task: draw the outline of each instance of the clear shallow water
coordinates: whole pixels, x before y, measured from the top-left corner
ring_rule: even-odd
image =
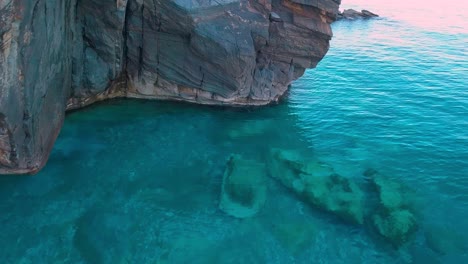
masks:
[[[343,7],[365,7],[384,16],[376,20],[335,23],[332,48],[321,64],[294,84],[288,99],[281,105],[257,109],[224,109],[163,102],[120,100],[107,102],[69,114],[46,168],[34,177],[0,177],[0,239],[3,243],[0,252],[3,263],[279,263],[468,263],[468,132],[467,51],[468,27],[463,17],[467,12],[466,4],[444,2],[444,6],[426,1],[424,5],[358,1]],[[358,183],[365,191],[368,183],[361,173],[368,168],[374,168],[394,181],[405,185],[415,198],[418,231],[406,245],[396,249],[377,236],[368,225],[352,225],[304,203],[273,179],[268,180],[268,197],[263,209],[253,218],[241,220],[229,216],[218,209],[222,178],[228,158],[233,152],[258,161],[266,160],[271,148],[297,149],[333,166],[336,172]]]

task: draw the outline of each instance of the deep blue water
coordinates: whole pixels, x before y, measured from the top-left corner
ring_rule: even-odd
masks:
[[[294,83],[287,99],[279,105],[257,109],[235,109],[197,106],[177,103],[124,100],[109,101],[69,114],[45,170],[32,177],[0,177],[0,258],[2,263],[353,263],[468,263],[468,28],[465,19],[467,4],[457,1],[408,3],[354,0],[355,5],[344,3],[344,7],[365,7],[383,16],[376,20],[336,22],[333,26],[335,35],[329,53],[316,69],[307,71],[305,76]],[[239,154],[249,159],[264,162],[273,148],[298,150],[333,167],[335,172],[357,183],[370,196],[374,192],[362,172],[372,167],[393,182],[405,186],[405,196],[410,197],[418,228],[408,241],[399,247],[393,246],[371,229],[371,218],[366,218],[364,225],[351,224],[304,202],[274,179],[268,178],[267,202],[254,217],[243,219],[231,217],[219,209],[221,186],[226,163],[231,154]]]

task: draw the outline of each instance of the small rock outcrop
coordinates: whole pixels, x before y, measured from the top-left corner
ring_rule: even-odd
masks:
[[[376,14],[367,10],[358,11],[353,9],[346,9],[342,12],[338,12],[337,15],[337,20],[345,19],[349,20],[362,19],[366,19],[371,18],[378,17],[380,16]]]
[[[34,173],[43,167],[62,125],[65,111],[80,108],[100,100],[117,97],[176,100],[205,104],[232,105],[263,105],[278,101],[292,81],[303,75],[305,69],[315,67],[328,50],[332,32],[330,25],[335,19],[341,0],[116,0],[0,0],[0,174]]]

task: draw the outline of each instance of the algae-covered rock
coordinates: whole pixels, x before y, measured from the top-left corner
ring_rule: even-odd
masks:
[[[392,180],[380,174],[376,173],[372,175],[372,181],[376,188],[379,194],[379,200],[382,206],[389,210],[408,206],[409,203],[407,195],[407,190],[405,190],[404,186],[398,182]]]
[[[387,214],[377,214],[373,216],[373,223],[377,229],[379,233],[390,241],[394,245],[398,246],[408,241],[413,232],[416,231],[417,227],[416,219],[412,212],[404,209],[396,209],[391,211]]]
[[[279,180],[282,184],[295,189],[299,192],[304,192],[304,179],[300,177],[300,174],[312,175],[319,177],[325,177],[334,174],[334,171],[332,167],[319,161],[312,159],[306,159],[297,151],[292,150],[272,149],[272,161],[269,167],[271,176]]]
[[[328,176],[316,176],[309,174],[300,174],[305,184],[305,188],[304,192],[306,200],[319,207],[335,214],[346,220],[361,224],[363,223],[364,211],[363,198],[364,200],[364,194],[361,190],[358,185],[343,177],[337,174],[333,174]]]
[[[266,194],[267,188],[265,180],[266,170],[264,165],[254,161],[244,159],[239,156],[235,155],[230,157],[224,174],[221,194],[220,209],[232,216],[240,218],[250,217],[257,213],[263,205],[266,199]]]
[[[363,205],[364,194],[358,185],[349,179],[334,173],[333,169],[328,165],[317,160],[301,158],[300,153],[293,151],[276,149],[272,151],[273,158],[270,167],[272,177],[276,178],[284,185],[303,198],[305,201],[314,206],[337,215],[344,219],[355,223],[362,224],[364,217],[364,203]]]
[[[371,179],[371,181],[378,193],[378,204],[376,208],[376,212],[372,216],[372,223],[378,233],[388,240],[391,243],[396,246],[400,246],[409,240],[411,236],[417,229],[417,223],[415,214],[411,205],[409,190],[404,185],[381,174],[374,170],[367,170],[364,174]]]

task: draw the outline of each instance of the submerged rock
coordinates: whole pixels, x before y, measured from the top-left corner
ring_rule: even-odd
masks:
[[[334,214],[348,221],[359,224],[362,224],[364,220],[364,194],[358,185],[349,179],[334,173],[333,169],[328,165],[315,160],[302,158],[299,152],[287,150],[276,149],[272,151],[272,161],[270,165],[270,169],[272,177],[276,178],[285,186],[301,197],[308,203],[313,206]]]
[[[221,210],[232,216],[239,218],[244,218],[253,216],[261,209],[265,202],[267,189],[266,182],[266,170],[263,164],[253,161],[244,159],[239,156],[235,155],[230,157],[223,178],[220,204],[219,206]]]
[[[0,174],[34,173],[43,167],[62,125],[66,110],[81,108],[94,102],[117,97],[176,100],[205,104],[230,105],[264,105],[277,101],[284,95],[292,81],[302,76],[306,69],[315,67],[328,51],[332,32],[330,25],[334,20],[340,1],[334,0],[303,1],[293,0],[219,0],[215,1],[181,0],[53,0],[44,1],[17,0],[0,2]]]
[[[372,223],[377,232],[395,246],[399,246],[409,241],[411,236],[417,229],[417,224],[416,217],[411,205],[411,198],[408,192],[410,191],[400,183],[390,179],[374,170],[369,170],[364,173],[369,178],[376,189],[378,194],[378,204],[375,212],[371,217]]]
[[[373,217],[373,223],[379,233],[387,239],[393,244],[397,246],[409,241],[409,236],[415,232],[417,228],[416,218],[413,213],[408,210],[402,209],[394,209],[381,213],[375,214]]]
[[[377,174],[372,177],[372,182],[378,191],[380,204],[386,209],[389,210],[398,209],[404,207],[408,207],[409,203],[408,198],[405,192],[403,185],[384,176],[379,174]]]

